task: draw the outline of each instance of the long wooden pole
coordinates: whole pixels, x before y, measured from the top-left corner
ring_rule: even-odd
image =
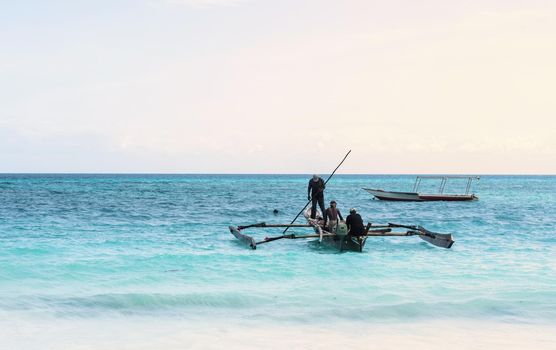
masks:
[[[324,184],[325,186],[331,178],[332,178],[335,173],[344,162],[351,152],[351,150],[349,150],[342,160],[338,165],[327,179]],[[294,224],[294,223],[301,214],[305,209],[311,202],[313,198],[311,198],[307,203],[291,222],[290,225]],[[289,226],[283,231],[283,235],[284,234],[288,231],[289,227]]]

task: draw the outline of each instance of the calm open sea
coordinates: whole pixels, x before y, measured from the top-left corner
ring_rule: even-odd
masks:
[[[0,175],[0,317],[1,321],[0,342],[16,339],[22,330],[46,324],[85,322],[110,327],[110,323],[136,319],[157,324],[176,323],[196,325],[218,322],[240,325],[318,326],[346,322],[373,324],[461,320],[556,325],[556,176],[484,176],[475,188],[480,201],[455,203],[446,202],[414,203],[374,201],[361,187],[409,191],[413,185],[413,176],[384,176],[336,175],[327,186],[325,201],[335,199],[344,214],[354,205],[365,219],[377,223],[392,222],[421,225],[433,231],[452,233],[456,242],[450,250],[434,247],[415,237],[369,239],[363,253],[340,253],[311,241],[282,240],[262,245],[254,252],[238,243],[228,230],[228,225],[243,225],[257,222],[288,223],[306,202],[307,175],[4,175]],[[245,230],[259,238],[280,234],[280,230]],[[465,182],[454,181],[448,192],[465,189]],[[295,233],[312,232],[292,228]]]

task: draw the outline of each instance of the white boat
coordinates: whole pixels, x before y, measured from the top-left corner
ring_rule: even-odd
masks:
[[[479,180],[480,176],[417,176],[414,186],[413,192],[407,192],[387,191],[379,189],[362,188],[366,191],[371,194],[377,199],[391,201],[415,201],[419,202],[426,201],[465,201],[478,200],[478,197],[474,193],[470,193],[473,180]],[[465,194],[445,194],[444,191],[446,183],[448,179],[468,179]],[[422,179],[439,179],[441,180],[438,193],[427,194],[417,192]]]

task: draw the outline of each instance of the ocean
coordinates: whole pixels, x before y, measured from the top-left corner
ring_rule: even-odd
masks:
[[[365,220],[378,224],[391,222],[423,226],[434,232],[452,233],[455,243],[451,249],[437,248],[415,237],[369,238],[362,253],[339,252],[312,240],[278,240],[251,250],[232,237],[227,226],[257,223],[289,223],[306,202],[308,175],[220,175],[0,174],[0,349],[199,348],[243,348],[259,346],[306,348],[328,338],[321,347],[354,340],[353,329],[361,333],[359,339],[400,348],[395,334],[379,343],[378,331],[407,329],[414,337],[426,332],[433,340],[444,328],[453,335],[483,334],[483,342],[476,336],[474,346],[500,344],[486,336],[496,333],[500,342],[522,331],[524,343],[535,341],[549,348],[555,346],[556,316],[556,176],[483,176],[473,190],[480,200],[471,202],[387,202],[374,200],[362,187],[411,191],[415,177],[395,175],[334,175],[325,192],[326,203],[334,198],[345,217],[350,207],[355,207]],[[280,234],[280,229],[248,229],[244,232],[259,239]],[[445,189],[450,192],[465,190],[465,182],[454,181]],[[434,192],[438,183],[431,182],[422,189]],[[294,228],[291,233],[312,233],[310,229]],[[362,343],[352,343],[352,347],[364,347]],[[364,338],[375,333],[375,340]]]

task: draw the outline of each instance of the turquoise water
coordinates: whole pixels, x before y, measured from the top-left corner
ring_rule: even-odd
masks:
[[[307,175],[11,175],[0,175],[0,315],[5,319],[53,320],[140,317],[198,322],[222,319],[235,323],[282,324],[315,324],[346,321],[374,323],[453,319],[493,320],[504,322],[556,323],[556,176],[485,176],[475,188],[480,201],[461,203],[406,203],[374,201],[361,187],[412,190],[412,176],[364,176],[336,175],[328,186],[325,200],[335,199],[345,215],[349,207],[355,206],[365,219],[378,223],[395,222],[422,225],[433,231],[452,233],[456,242],[450,250],[432,246],[415,237],[369,239],[363,253],[340,253],[311,241],[275,241],[252,251],[239,244],[229,232],[227,226],[259,222],[288,223],[305,203]],[[246,230],[258,238],[279,234],[280,230]],[[302,229],[291,229],[295,233],[309,232]]]

